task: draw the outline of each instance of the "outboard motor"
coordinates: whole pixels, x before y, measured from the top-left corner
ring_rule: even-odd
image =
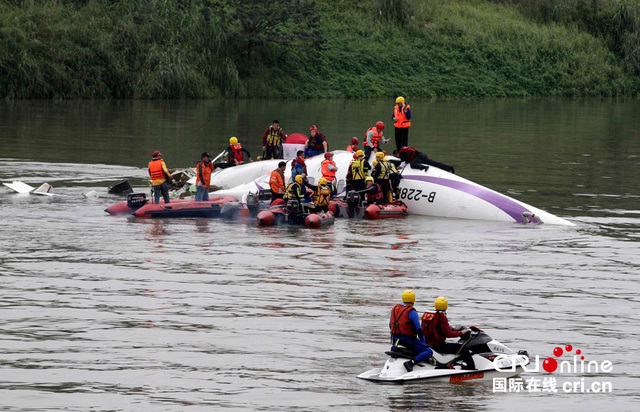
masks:
[[[148,199],[146,199],[146,194],[144,193],[132,193],[127,196],[127,206],[134,211],[140,208],[145,205],[148,201]]]
[[[249,192],[246,197],[246,203],[247,207],[250,212],[250,216],[253,217],[257,216],[257,215],[259,208],[259,204],[260,196],[259,192]]]
[[[354,190],[350,190],[352,191],[347,192],[345,196],[345,200],[347,204],[347,211],[350,218],[356,217],[358,215],[361,204],[361,197],[359,193]]]

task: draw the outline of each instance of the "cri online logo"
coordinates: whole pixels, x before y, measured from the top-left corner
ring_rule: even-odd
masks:
[[[547,357],[543,362],[543,368],[546,372],[551,373],[557,370],[558,366],[557,360],[551,357]],[[554,348],[553,352],[554,356],[558,357],[558,358],[562,356],[564,352],[562,348],[558,346],[558,347]],[[572,345],[569,344],[565,346],[565,351],[569,354],[573,349]],[[578,348],[575,352],[576,355],[581,355],[582,351]],[[580,360],[584,360],[584,356],[580,356]]]

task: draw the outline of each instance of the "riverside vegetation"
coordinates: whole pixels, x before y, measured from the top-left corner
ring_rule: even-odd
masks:
[[[391,97],[402,94],[414,97],[636,96],[640,87],[640,0],[315,0],[148,0],[144,1],[92,0],[0,0],[0,96],[6,99],[23,98],[115,98],[157,99],[174,98],[252,97],[289,97],[336,98]]]

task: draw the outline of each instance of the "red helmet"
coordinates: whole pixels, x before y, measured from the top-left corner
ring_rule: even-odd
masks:
[[[376,124],[376,128],[379,130],[383,130],[385,127],[385,126],[384,122],[380,121],[379,120]]]
[[[329,152],[325,152],[324,155],[325,159],[329,159],[333,157],[333,153]]]
[[[357,137],[353,137],[351,140],[351,145],[358,145],[359,143],[359,141]]]

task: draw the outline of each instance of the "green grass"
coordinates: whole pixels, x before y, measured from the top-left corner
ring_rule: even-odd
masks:
[[[561,19],[543,21],[521,6],[478,0],[403,0],[393,4],[388,0],[319,0],[320,26],[324,39],[323,47],[300,54],[264,49],[263,58],[248,62],[243,59],[238,43],[231,40],[233,27],[214,17],[207,22],[202,13],[212,2],[151,0],[140,2],[88,0],[84,1],[0,1],[0,96],[4,98],[134,98],[141,99],[239,97],[357,98],[388,97],[401,94],[413,97],[450,98],[533,96],[597,96],[636,95],[640,86],[637,68],[632,57],[634,30],[626,29],[622,43],[626,51],[617,53],[610,38]]]

